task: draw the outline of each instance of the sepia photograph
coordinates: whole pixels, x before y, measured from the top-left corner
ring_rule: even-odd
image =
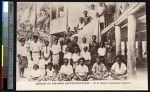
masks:
[[[124,89],[122,90],[148,89],[148,82],[147,45],[146,13],[146,2],[17,2],[16,36],[16,89],[19,90],[73,90],[77,89],[86,90],[93,90]],[[117,86],[119,85],[125,85],[123,86]]]

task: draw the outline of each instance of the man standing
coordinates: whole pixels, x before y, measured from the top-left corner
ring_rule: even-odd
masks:
[[[91,10],[89,12],[89,16],[93,19],[95,19],[97,15],[95,8],[95,5],[93,4],[91,4]]]
[[[81,52],[79,46],[77,42],[78,42],[78,38],[79,37],[75,36],[72,43],[71,48],[71,53],[72,53],[76,52],[74,51],[76,47],[79,53]]]
[[[82,52],[84,48],[87,47],[89,50],[89,45],[86,41],[86,38],[84,36],[82,39],[82,43],[80,45],[80,49]]]
[[[28,63],[27,52],[27,48],[25,44],[25,38],[21,38],[19,41],[20,43],[17,48],[18,49],[17,52],[18,62],[19,72],[19,76],[22,78],[24,78],[24,71],[26,67],[27,69]]]
[[[84,13],[84,18],[83,16],[84,24],[85,25],[87,25],[91,20],[92,19],[88,16],[88,12],[86,11],[82,12]]]
[[[97,53],[99,44],[98,46],[98,42],[96,42],[96,35],[93,35],[92,38],[92,42],[89,46],[89,50],[91,54],[91,63],[93,66],[94,62],[95,64],[96,58],[98,54]]]
[[[41,59],[41,44],[38,40],[38,35],[34,35],[33,38],[33,42],[31,42],[30,47],[31,45],[30,50],[31,61],[33,61],[33,64],[38,64],[40,59]]]
[[[49,41],[45,41],[45,45],[42,50],[42,54],[45,65],[46,66],[50,61],[51,63],[52,58],[52,54],[51,49],[49,45]]]
[[[97,12],[99,18],[100,24],[100,30],[103,30],[104,29],[105,21],[104,16],[104,12],[105,8],[104,3],[103,4],[102,2],[98,4],[101,6],[98,7]]]
[[[58,43],[58,39],[55,39],[54,42],[54,44],[53,44],[51,49],[53,54],[52,55],[52,59],[53,65],[58,65],[59,63],[59,54],[61,51],[61,47]]]

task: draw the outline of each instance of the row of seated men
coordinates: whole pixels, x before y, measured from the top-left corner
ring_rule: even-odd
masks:
[[[47,81],[69,81],[76,80],[80,81],[95,80],[102,80],[113,79],[117,80],[126,79],[127,77],[127,68],[125,64],[121,62],[122,56],[118,55],[117,57],[116,55],[116,60],[114,64],[112,65],[110,70],[109,71],[103,63],[102,64],[103,59],[102,57],[98,57],[97,56],[96,61],[93,65],[91,69],[86,65],[86,61],[82,56],[78,61],[78,63],[75,67],[66,57],[63,61],[65,62],[63,64],[59,69],[57,65],[53,65],[53,63],[48,63],[42,73],[41,70],[40,72],[39,65],[35,64],[33,67],[34,72],[30,74],[30,78],[28,79],[32,80]]]

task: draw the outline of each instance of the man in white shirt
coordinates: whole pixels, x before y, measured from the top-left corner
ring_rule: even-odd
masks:
[[[80,59],[80,55],[78,51],[78,48],[76,46],[74,49],[74,53],[72,55],[72,61],[73,69],[75,69],[75,68],[78,64],[78,60]]]
[[[121,62],[122,58],[122,56],[120,55],[118,55],[116,61],[118,62],[116,62],[112,65],[111,69],[110,73],[111,71],[111,75],[109,75],[115,79],[119,79],[118,80],[126,78],[127,76],[126,77],[127,72],[127,68],[125,64]]]
[[[58,40],[56,39],[55,38],[54,43],[52,46],[51,50],[53,54],[52,55],[52,59],[53,65],[58,65],[59,63],[59,54],[61,50],[61,46],[58,44]]]
[[[40,59],[41,59],[41,47],[42,47],[40,42],[38,40],[38,35],[34,35],[33,38],[34,42],[33,40],[32,43],[30,45],[30,51],[31,61],[33,61],[33,64],[38,64]]]
[[[64,65],[62,65],[59,72],[60,74],[60,80],[63,81],[61,80],[67,81],[71,80],[73,77],[73,69],[71,65],[69,64],[68,63],[68,59],[66,57],[64,60]]]
[[[64,53],[64,58],[67,58],[68,60],[69,65],[72,58],[72,53],[70,51],[69,47],[66,48],[66,53]]]
[[[86,41],[86,38],[84,36],[82,39],[82,43],[80,45],[80,50],[83,51],[85,50],[83,50],[86,46],[89,50],[89,45]]]
[[[84,26],[84,20],[81,16],[79,19],[79,22],[77,26],[78,32],[83,30]]]
[[[84,58],[80,58],[79,61],[79,65],[76,66],[75,70],[75,74],[74,79],[76,80],[85,81],[87,79],[88,69],[88,68],[85,64],[85,59]]]
[[[100,46],[98,49],[98,55],[104,58],[106,54],[106,49],[102,43],[101,41]]]
[[[90,78],[93,78],[95,80],[106,79],[104,78],[108,77],[108,73],[105,66],[102,62],[103,59],[101,57],[97,57],[96,62],[96,64],[95,62],[92,68],[92,75],[90,75],[89,74],[88,79]]]
[[[19,72],[19,76],[22,78],[24,78],[24,69],[27,68],[28,64],[27,51],[27,46],[25,44],[25,38],[22,38],[18,41],[20,42],[18,46],[17,47],[17,52],[18,62]]]
[[[95,19],[97,15],[97,13],[95,9],[95,5],[93,3],[91,6],[91,10],[89,12],[89,16],[92,18],[90,19]]]
[[[104,3],[100,2],[99,5],[101,5],[97,8],[97,12],[99,19],[100,25],[100,29],[103,30],[104,28],[105,21],[104,16],[104,12],[105,8]]]
[[[45,45],[42,49],[42,54],[43,58],[40,63],[39,64],[39,65],[41,68],[40,64],[41,62],[41,65],[44,65],[45,66],[44,69],[45,67],[46,69],[46,65],[50,62],[52,62],[52,54],[51,49],[49,45],[49,41],[45,41]]]

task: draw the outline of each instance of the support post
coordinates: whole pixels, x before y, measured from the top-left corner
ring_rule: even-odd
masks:
[[[136,28],[136,19],[134,15],[129,15],[128,18],[128,36],[127,51],[127,67],[128,79],[130,80],[131,78],[131,80],[136,78],[136,59],[135,46],[135,42]]]
[[[121,30],[119,26],[115,26],[115,34],[116,46],[116,55],[121,55]]]

